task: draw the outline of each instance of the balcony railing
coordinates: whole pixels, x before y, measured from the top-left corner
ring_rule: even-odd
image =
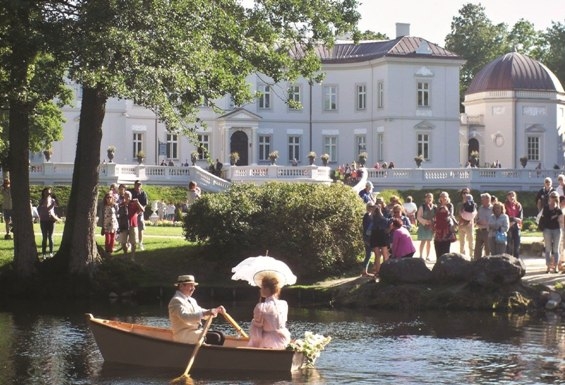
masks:
[[[205,191],[221,191],[227,189],[231,183],[255,183],[259,184],[271,181],[320,183],[331,183],[330,175],[331,167],[305,166],[278,166],[262,165],[240,166],[226,166],[222,171],[221,177],[212,174],[200,167],[141,165],[107,163],[100,165],[100,184],[122,183],[130,185],[136,180],[140,180],[147,184],[186,186],[190,180],[195,180]],[[479,191],[511,190],[522,191],[532,191],[540,189],[546,176],[556,181],[558,175],[565,171],[552,169],[543,170],[529,169],[469,168],[442,168],[374,169],[366,169],[368,180],[372,181],[376,190],[392,188],[397,189],[456,189],[466,186]],[[31,184],[56,185],[71,184],[74,165],[73,163],[39,163],[30,165],[30,180]]]

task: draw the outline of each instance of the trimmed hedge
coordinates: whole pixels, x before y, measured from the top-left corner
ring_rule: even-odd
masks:
[[[207,194],[190,207],[183,226],[185,236],[187,240],[200,242],[208,246],[208,253],[213,250],[212,258],[226,258],[226,266],[234,266],[243,259],[250,256],[263,255],[268,251],[269,255],[287,262],[301,282],[323,278],[332,275],[339,275],[357,265],[357,257],[363,250],[360,225],[365,210],[363,202],[351,188],[342,184],[322,185],[295,183],[268,183],[261,186],[246,184],[233,185],[226,193]]]

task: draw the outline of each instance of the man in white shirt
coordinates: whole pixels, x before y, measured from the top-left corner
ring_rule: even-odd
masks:
[[[173,340],[177,342],[181,342],[193,344],[197,343],[202,333],[202,326],[201,321],[203,318],[216,317],[218,313],[223,314],[225,310],[223,306],[210,309],[204,309],[200,307],[192,296],[198,284],[193,275],[179,275],[175,284],[177,291],[170,301],[168,306],[169,316],[173,333]],[[207,331],[205,342],[209,344],[222,345],[225,339],[223,333],[216,331]]]

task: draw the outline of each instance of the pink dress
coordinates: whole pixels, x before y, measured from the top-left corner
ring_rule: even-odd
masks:
[[[253,347],[257,347],[279,349],[285,349],[290,342],[290,333],[286,327],[288,311],[288,305],[286,301],[278,299],[272,296],[265,299],[265,301],[257,304],[254,309],[249,336],[250,338],[248,346]]]

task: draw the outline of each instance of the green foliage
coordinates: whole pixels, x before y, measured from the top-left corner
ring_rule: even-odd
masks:
[[[374,32],[370,30],[367,30],[359,34],[359,40],[389,40],[388,36],[387,35],[380,32]]]
[[[537,231],[537,225],[534,217],[528,217],[523,219],[522,228],[522,232],[530,232]]]
[[[563,43],[565,40],[565,23],[559,22],[552,22],[552,26],[542,33],[542,40],[543,44],[540,49],[541,52],[540,59],[544,64],[554,72],[562,84],[565,84],[565,48]]]
[[[364,212],[364,205],[351,188],[340,184],[324,185],[276,183],[269,183],[262,186],[247,185],[234,185],[226,193],[210,194],[203,197],[191,206],[184,223],[184,234],[188,240],[205,243],[220,255],[224,254],[234,266],[242,258],[254,255],[265,254],[267,249],[270,255],[284,260],[301,279],[314,279],[326,275],[339,274],[355,265],[357,256],[362,250],[360,233],[361,219]]]
[[[480,4],[476,4],[466,3],[459,11],[459,15],[454,17],[451,26],[451,32],[445,38],[446,44],[446,48],[464,58],[467,61],[461,70],[460,77],[460,82],[461,96],[470,84],[475,74],[489,62],[501,55],[510,51],[511,48],[507,42],[507,33],[505,24],[494,25],[485,13],[485,7]]]

